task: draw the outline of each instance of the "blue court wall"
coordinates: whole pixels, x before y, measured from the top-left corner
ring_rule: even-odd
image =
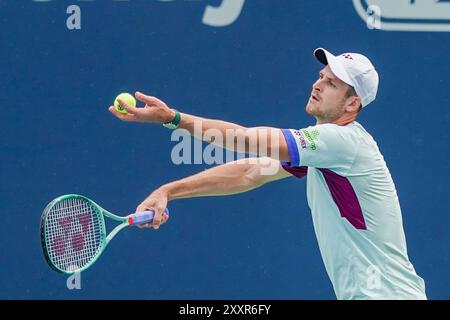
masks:
[[[285,128],[302,128],[315,122],[303,109],[321,66],[313,59],[312,52],[316,47],[324,47],[335,53],[360,52],[370,57],[381,76],[378,100],[363,111],[359,120],[375,138],[387,162],[396,185],[402,209],[409,255],[419,275],[425,278],[429,299],[450,299],[449,194],[449,32],[383,30],[369,29],[356,10],[355,1],[246,0],[240,10],[229,1],[182,1],[132,0],[124,2],[110,1],[0,1],[0,94],[1,104],[0,249],[0,299],[336,299],[322,263],[306,199],[305,181],[291,178],[269,184],[250,192],[233,196],[187,199],[170,202],[171,220],[158,231],[128,229],[116,237],[96,265],[81,275],[81,290],[67,290],[65,277],[52,271],[42,257],[39,236],[39,217],[48,201],[61,194],[77,193],[89,196],[108,210],[121,214],[130,213],[153,190],[162,184],[196,173],[211,166],[206,164],[176,165],[171,162],[171,150],[178,143],[170,140],[171,132],[161,126],[123,123],[106,111],[118,92],[139,90],[158,97],[183,112],[230,121],[247,126],[271,126]],[[80,29],[69,30],[74,12],[67,10],[70,5],[79,6],[81,17]]]

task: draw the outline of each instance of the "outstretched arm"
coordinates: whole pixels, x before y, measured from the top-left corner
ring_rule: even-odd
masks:
[[[290,176],[290,174],[281,168],[279,161],[274,160],[266,157],[267,158],[257,158],[243,159],[227,163],[204,171],[189,177],[163,185],[152,193],[137,207],[136,211],[154,210],[156,213],[153,223],[144,225],[147,227],[152,227],[156,229],[167,220],[167,216],[162,216],[164,209],[170,200],[204,196],[216,196],[236,194],[251,190],[263,185],[268,182],[278,180]]]
[[[248,128],[229,122],[218,120],[203,118],[181,112],[181,120],[179,124],[179,128],[184,129],[197,138],[235,152],[255,154],[262,157],[267,156],[273,159],[290,162],[288,147],[284,137],[280,129],[268,127],[258,127]],[[170,108],[162,101],[154,97],[148,96],[136,91],[135,97],[146,105],[141,108],[136,108],[126,105],[123,101],[119,100],[119,104],[129,113],[125,115],[119,112],[112,106],[108,110],[123,121],[155,123],[163,124],[172,121],[175,116],[175,111]]]

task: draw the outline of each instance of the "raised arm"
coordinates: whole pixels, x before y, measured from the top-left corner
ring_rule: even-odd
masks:
[[[278,180],[291,175],[281,168],[280,162],[266,157],[267,158],[258,158],[242,159],[224,164],[204,171],[189,177],[163,185],[152,193],[137,207],[136,211],[154,210],[156,215],[153,223],[144,226],[149,227],[158,228],[160,224],[165,222],[167,217],[161,215],[170,200],[204,196],[219,196],[235,194],[245,192],[256,188],[263,185],[268,182]]]
[[[184,129],[197,138],[229,150],[242,153],[247,153],[263,157],[267,156],[275,160],[290,161],[287,143],[280,129],[268,127],[258,127],[248,128],[232,123],[224,121],[204,118],[199,117],[185,113],[181,113],[181,119],[179,123],[179,128]],[[148,96],[136,91],[135,97],[146,105],[141,108],[136,108],[128,106],[124,102],[119,100],[119,102],[128,113],[124,115],[111,106],[108,110],[123,121],[131,121],[163,124],[172,121],[175,117],[175,111],[167,106],[164,102],[154,97]]]

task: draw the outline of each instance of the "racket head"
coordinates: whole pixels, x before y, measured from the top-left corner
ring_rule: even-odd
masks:
[[[61,196],[51,201],[43,211],[40,223],[41,244],[44,256],[47,262],[51,268],[59,272],[67,274],[72,274],[76,272],[80,272],[90,267],[98,258],[106,246],[106,233],[104,217],[102,213],[103,209],[93,201],[84,196],[73,194]]]

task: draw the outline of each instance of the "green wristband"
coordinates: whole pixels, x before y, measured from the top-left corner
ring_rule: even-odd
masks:
[[[173,109],[174,112],[175,110],[175,115],[174,119],[170,122],[166,123],[163,124],[163,126],[169,129],[177,129],[179,125],[181,119],[181,115],[180,114],[177,110]]]

